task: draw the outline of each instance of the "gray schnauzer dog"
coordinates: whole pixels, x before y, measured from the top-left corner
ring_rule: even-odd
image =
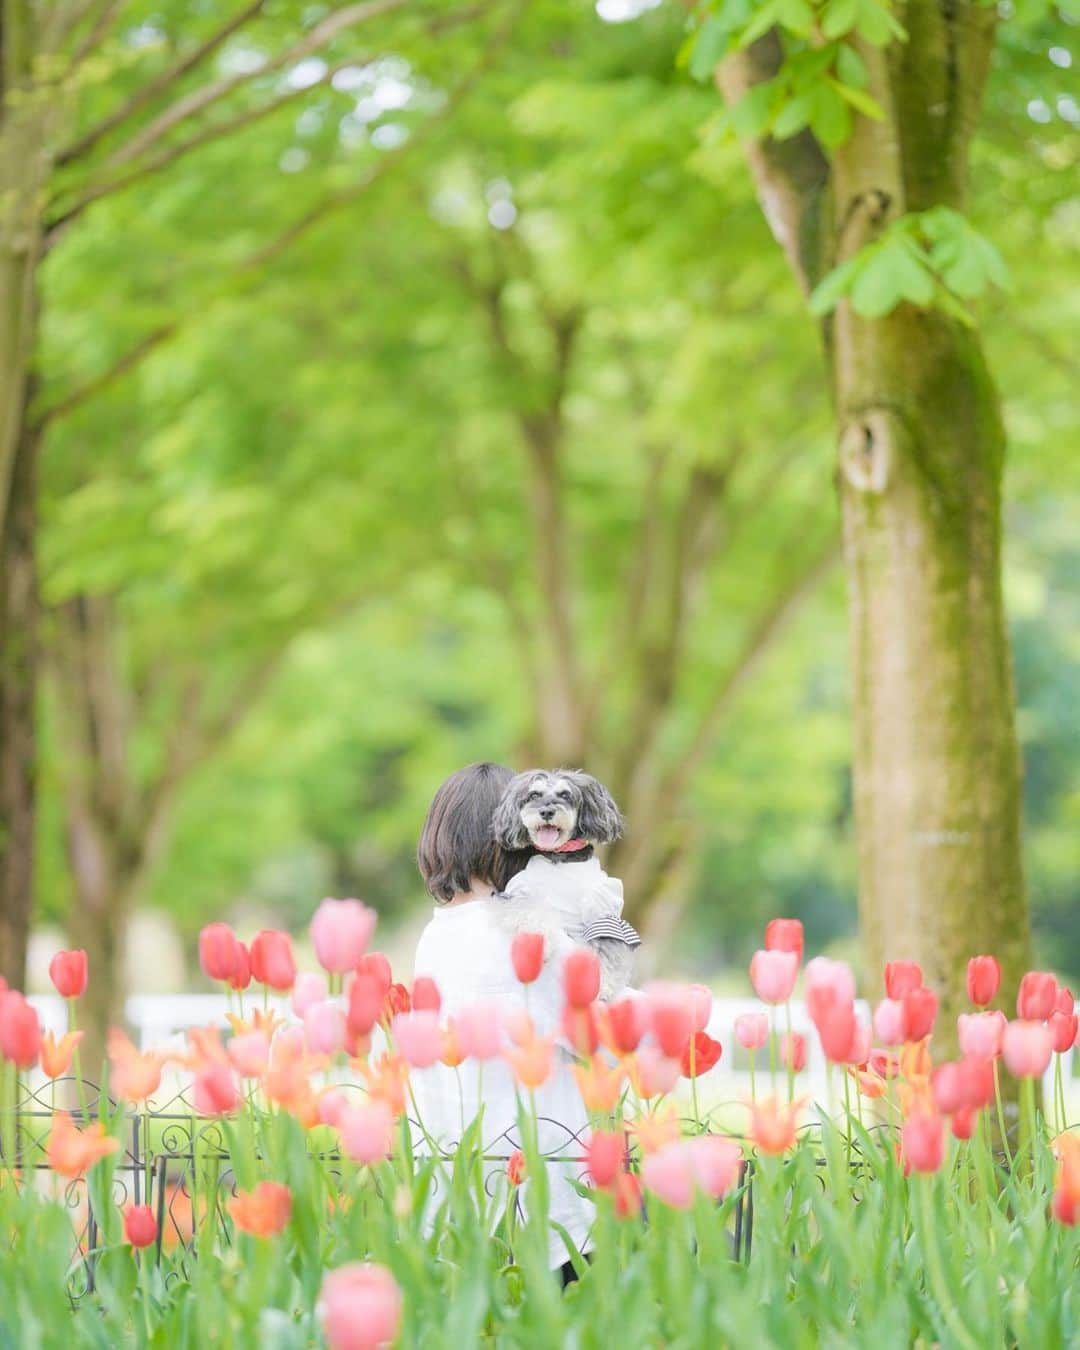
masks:
[[[509,930],[542,932],[548,957],[560,956],[577,944],[594,949],[601,964],[601,999],[610,1000],[628,985],[639,935],[622,917],[623,883],[604,872],[594,854],[595,846],[616,840],[622,833],[624,821],[610,793],[597,779],[579,770],[533,770],[517,775],[509,784],[493,818],[495,840],[506,850],[530,853],[526,866],[509,881],[504,895],[516,903],[508,907],[506,921]]]

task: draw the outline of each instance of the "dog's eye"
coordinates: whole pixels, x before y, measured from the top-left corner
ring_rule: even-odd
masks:
[[[538,800],[542,795],[539,790],[533,790],[528,794],[527,801],[533,801]]]
[[[569,802],[570,800],[570,794],[567,790],[563,790],[557,793],[558,799]]]

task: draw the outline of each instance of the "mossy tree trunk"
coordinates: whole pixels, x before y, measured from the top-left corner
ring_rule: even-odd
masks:
[[[942,999],[940,1025],[946,1049],[955,1035],[955,1014],[963,1009],[966,959],[976,952],[994,952],[1004,965],[1003,1006],[1008,1006],[1031,953],[1020,845],[1020,772],[1008,636],[1001,586],[1001,491],[1006,442],[999,399],[975,330],[939,311],[903,305],[881,319],[861,319],[844,300],[822,332],[837,421],[838,469],[849,602],[860,921],[868,992],[879,992],[884,959],[915,958]],[[857,116],[850,139],[828,158],[808,131],[781,143],[764,138],[746,149],[767,221],[805,291],[877,236],[898,216],[940,205],[963,208],[970,138],[977,119],[994,33],[995,11],[967,0],[950,7],[913,0],[896,8],[910,38],[883,51],[857,42],[882,121]],[[717,79],[729,103],[777,73],[784,56],[775,33],[722,64]]]

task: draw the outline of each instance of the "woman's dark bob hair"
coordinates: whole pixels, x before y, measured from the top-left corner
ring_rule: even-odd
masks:
[[[455,772],[437,790],[428,811],[417,848],[418,867],[428,891],[437,901],[445,903],[458,893],[471,891],[474,881],[488,882],[501,892],[510,878],[522,869],[529,852],[508,852],[495,843],[493,824],[495,810],[513,776],[509,768],[489,762],[471,764]]]

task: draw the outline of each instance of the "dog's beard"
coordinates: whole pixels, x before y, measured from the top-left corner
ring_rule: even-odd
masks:
[[[522,823],[535,847],[542,852],[552,852],[573,837],[573,832],[576,825],[576,815],[568,808],[558,808],[552,820],[546,822],[535,809],[527,807],[522,810]]]

